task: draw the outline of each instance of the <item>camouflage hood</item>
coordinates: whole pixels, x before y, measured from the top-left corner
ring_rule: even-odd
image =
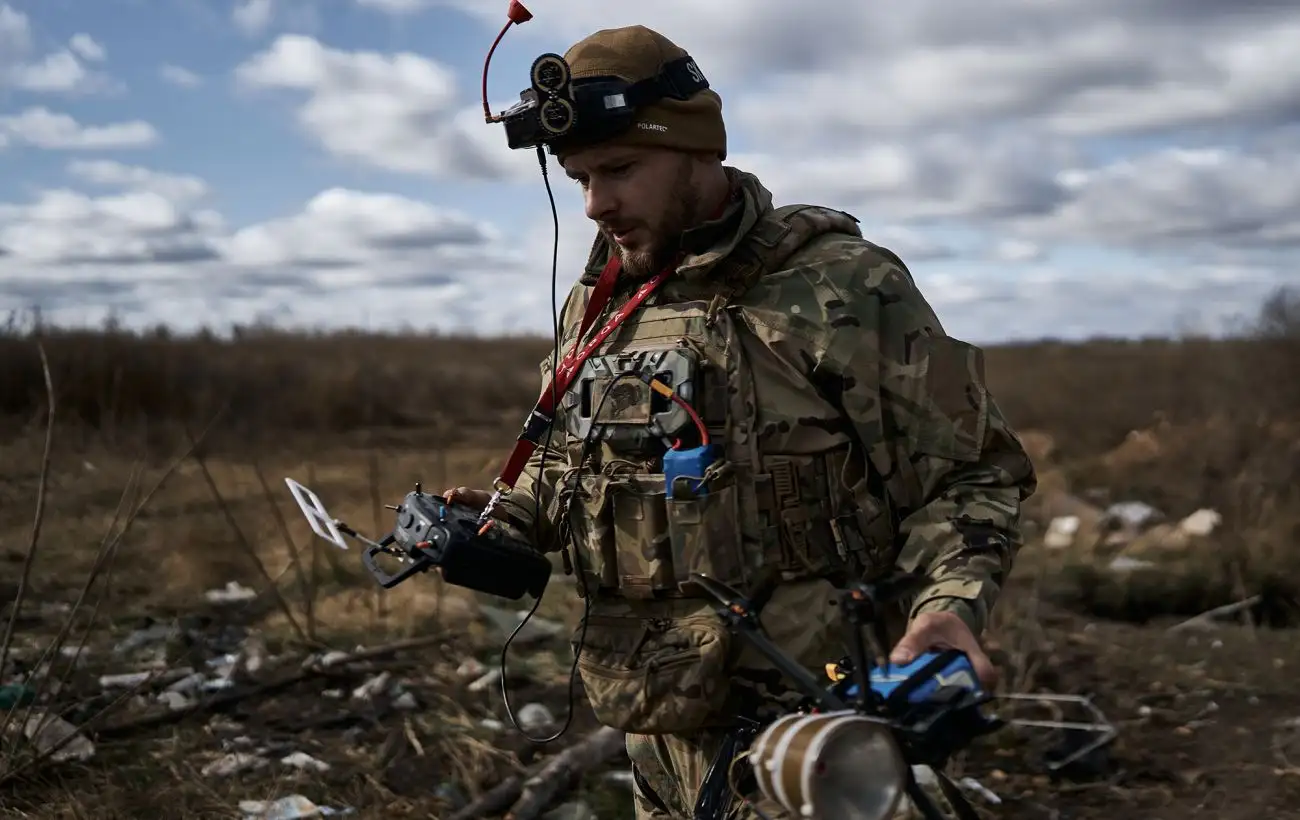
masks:
[[[687,255],[678,269],[678,275],[689,281],[705,278],[716,265],[733,251],[762,215],[773,210],[773,197],[755,175],[726,165],[724,169],[731,183],[731,195],[723,214],[717,219],[705,222],[683,234],[682,243]],[[589,287],[594,285],[613,250],[607,239],[598,230],[580,284]]]

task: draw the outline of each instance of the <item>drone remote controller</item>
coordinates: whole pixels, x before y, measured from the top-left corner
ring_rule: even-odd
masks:
[[[536,598],[542,595],[552,570],[551,562],[541,553],[507,534],[501,526],[492,526],[482,533],[478,510],[449,502],[443,497],[424,493],[417,489],[407,495],[397,508],[396,525],[391,536],[402,551],[413,559],[413,565],[390,577],[376,564],[375,557],[384,550],[377,545],[369,547],[363,555],[363,562],[383,587],[388,588],[415,574],[437,566],[448,583],[515,600],[527,593]]]
[[[389,589],[416,575],[437,567],[448,583],[510,599],[520,599],[525,593],[540,599],[553,569],[549,558],[508,533],[496,522],[485,529],[479,522],[479,511],[422,491],[419,484],[394,508],[396,519],[393,531],[378,542],[365,538],[329,515],[313,492],[289,478],[285,480],[316,534],[347,550],[346,534],[366,543],[361,562],[381,586]],[[407,565],[392,575],[378,564],[382,553]]]

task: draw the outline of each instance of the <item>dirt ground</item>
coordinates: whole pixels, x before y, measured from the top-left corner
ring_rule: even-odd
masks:
[[[385,593],[362,574],[357,549],[344,553],[313,537],[282,482],[289,475],[314,488],[336,516],[373,535],[387,531],[387,510],[418,480],[435,491],[454,481],[486,485],[503,449],[410,450],[371,436],[327,449],[285,448],[251,457],[184,459],[138,513],[96,574],[94,564],[126,488],[134,464],[125,454],[70,441],[54,450],[40,542],[10,654],[31,669],[85,589],[64,654],[85,638],[89,653],[76,665],[59,655],[50,676],[67,678],[49,704],[78,726],[109,706],[84,732],[95,752],[88,760],[37,764],[0,780],[0,817],[242,817],[240,802],[297,795],[357,817],[442,818],[595,727],[577,686],[572,727],[557,744],[532,744],[512,729],[496,682],[474,688],[500,661],[503,616],[530,604],[477,597],[425,576]],[[1104,621],[1045,599],[1032,544],[1000,607],[990,639],[1007,691],[1089,695],[1118,730],[1117,740],[1064,777],[1053,777],[1042,765],[1046,733],[1006,728],[955,761],[954,773],[973,777],[1000,798],[1000,806],[974,799],[988,818],[1300,818],[1300,632],[1235,623],[1171,632],[1172,616],[1137,624]],[[578,616],[576,596],[558,573],[536,615],[561,627],[511,648],[505,672],[513,708],[541,703],[556,720],[532,734],[551,734],[569,713],[569,630]],[[39,481],[41,437],[10,439],[0,452],[0,604],[13,601],[23,574]],[[602,819],[632,817],[622,760],[616,758],[561,798]],[[172,704],[163,692],[189,669],[206,673],[238,656],[228,682]],[[171,670],[135,691],[98,677],[143,670]],[[167,463],[154,460],[141,473],[135,504],[165,472]],[[204,599],[233,581],[256,594],[224,604]],[[204,767],[238,753],[250,769],[220,776]],[[328,771],[299,768],[285,761],[298,752],[329,766]],[[120,649],[153,629],[157,645]],[[1004,716],[1030,716],[1022,703],[1000,704]],[[324,652],[353,653],[363,655],[325,663]],[[248,661],[251,644],[261,647],[257,665]]]

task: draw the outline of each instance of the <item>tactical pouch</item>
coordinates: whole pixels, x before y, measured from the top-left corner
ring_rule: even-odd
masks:
[[[583,577],[579,583],[579,593],[585,588],[590,594],[601,588],[616,588],[618,584],[615,534],[610,520],[604,513],[608,506],[611,479],[603,474],[588,474],[577,476],[571,473],[562,480],[560,491],[555,494],[552,519],[565,521],[574,546],[576,567]]]
[[[615,536],[617,581],[621,594],[630,598],[651,598],[658,592],[676,592],[676,584],[671,546],[668,537],[668,516],[665,504],[666,489],[662,477],[654,475],[633,475],[615,479],[609,490],[610,505]]]
[[[650,734],[690,732],[705,726],[720,715],[729,693],[729,679],[726,670],[733,641],[724,623],[712,612],[706,611],[678,618],[646,618],[611,615],[589,615],[577,664],[591,708],[601,723],[629,733]],[[575,649],[581,630],[580,625],[574,637]]]
[[[675,593],[677,585],[673,570],[671,547],[667,536],[668,526],[663,476],[620,474],[613,475],[593,474],[581,477],[575,490],[571,479],[557,496],[560,514],[571,512],[567,505],[573,500],[572,514],[568,518],[577,560],[588,577],[588,587],[618,591],[627,598],[652,598],[658,593]]]
[[[716,464],[705,473],[702,487],[696,492],[691,491],[692,482],[681,476],[674,487],[673,497],[666,500],[668,531],[671,546],[673,571],[679,584],[689,584],[691,573],[700,573],[728,584],[746,587],[755,568],[747,567],[743,554],[738,491],[733,472]]]
[[[832,519],[832,526],[838,550],[842,556],[857,563],[857,569],[865,576],[872,576],[883,569],[890,567],[894,559],[891,522],[888,514],[878,500],[869,496],[862,496],[859,500],[861,505]]]
[[[862,577],[875,577],[893,567],[896,556],[896,523],[887,487],[866,456],[853,453],[833,460],[828,466],[829,473],[835,476],[838,486],[847,490],[847,495],[837,498],[832,511],[831,525],[839,553],[855,561]]]
[[[823,455],[777,455],[763,457],[761,463],[765,471],[756,476],[755,484],[760,520],[764,528],[764,562],[779,569],[789,578],[822,577],[849,564],[849,554],[836,528],[834,490],[827,474],[827,458]]]

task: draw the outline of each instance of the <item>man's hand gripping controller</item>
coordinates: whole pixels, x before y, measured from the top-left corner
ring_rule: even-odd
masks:
[[[314,492],[287,477],[286,483],[315,534],[343,549],[349,549],[344,535],[362,542],[366,548],[362,555],[363,565],[383,588],[392,588],[414,575],[436,568],[448,583],[515,600],[526,594],[541,598],[553,569],[547,557],[507,532],[503,526],[481,527],[479,511],[422,491],[419,483],[397,506],[387,505],[396,515],[394,530],[377,542],[363,536],[339,520],[329,515]],[[390,556],[405,566],[391,575],[378,564],[380,555]]]

